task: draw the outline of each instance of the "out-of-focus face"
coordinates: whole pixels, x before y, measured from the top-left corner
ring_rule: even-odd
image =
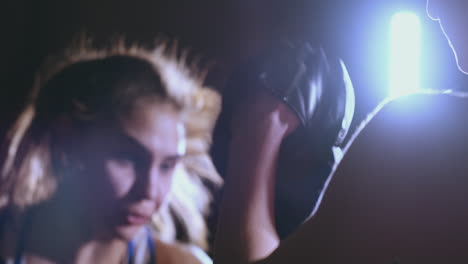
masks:
[[[429,17],[439,22],[443,31],[447,38],[456,58],[459,69],[465,73],[468,73],[468,0],[427,0],[427,9]]]
[[[75,179],[76,187],[73,196],[78,197],[82,204],[78,206],[81,218],[105,239],[118,239],[131,240],[150,220],[152,215],[161,207],[170,191],[174,173],[185,151],[185,135],[179,112],[171,104],[158,102],[138,104],[128,115],[121,116],[117,124],[111,125],[103,123],[101,127],[91,129],[88,135],[83,135],[82,145],[79,147],[83,164],[82,173]]]

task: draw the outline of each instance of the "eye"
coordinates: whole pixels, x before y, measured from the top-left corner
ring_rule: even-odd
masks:
[[[136,166],[139,160],[137,156],[137,155],[134,154],[129,152],[122,151],[118,151],[113,153],[111,158],[120,165],[123,166]]]
[[[179,160],[179,157],[171,157],[166,159],[161,163],[160,168],[162,172],[171,172],[176,166]]]

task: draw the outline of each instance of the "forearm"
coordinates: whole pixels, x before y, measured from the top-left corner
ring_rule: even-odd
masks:
[[[276,165],[281,143],[287,128],[281,121],[278,114],[273,113],[268,119],[262,120],[264,129],[250,132],[248,128],[235,134],[231,142],[229,157],[227,177],[216,239],[215,252],[215,263],[244,263],[264,258],[273,252],[279,244],[279,239],[276,232],[274,220],[274,190]]]

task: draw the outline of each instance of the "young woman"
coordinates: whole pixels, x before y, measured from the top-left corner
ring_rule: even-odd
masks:
[[[202,85],[201,75],[188,67],[164,46],[149,50],[121,45],[105,50],[95,50],[82,45],[50,60],[39,74],[29,102],[10,131],[4,145],[0,183],[1,218],[0,225],[0,263],[30,264],[39,263],[209,263],[209,259],[199,247],[206,247],[207,232],[203,216],[206,211],[210,197],[203,182],[220,183],[219,178],[207,153],[211,138],[211,131],[220,108],[220,99],[216,93]],[[185,244],[176,242],[176,230],[183,230]]]
[[[236,113],[238,126],[233,127],[237,145],[231,151],[230,169],[231,173],[226,181],[226,189],[222,217],[238,224],[224,229],[220,225],[215,254],[215,263],[380,263],[468,263],[468,172],[468,124],[465,117],[468,112],[468,101],[463,94],[444,94],[434,93],[410,95],[382,104],[354,137],[352,142],[322,194],[321,203],[311,218],[304,223],[299,230],[285,240],[280,242],[274,229],[272,197],[276,163],[282,140],[298,126],[297,117],[283,104],[269,94],[257,95],[256,104],[249,103]],[[464,72],[468,72],[468,34],[464,31],[468,25],[468,0],[437,0],[428,2],[428,10],[431,17],[440,22],[456,55],[459,68]],[[250,127],[247,133],[240,127]],[[259,108],[264,111],[252,111]]]

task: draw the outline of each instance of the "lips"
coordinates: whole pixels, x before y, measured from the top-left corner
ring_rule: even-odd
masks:
[[[151,219],[151,216],[136,212],[128,211],[126,212],[125,212],[123,216],[123,220],[124,224],[129,225],[145,225],[149,223]]]

